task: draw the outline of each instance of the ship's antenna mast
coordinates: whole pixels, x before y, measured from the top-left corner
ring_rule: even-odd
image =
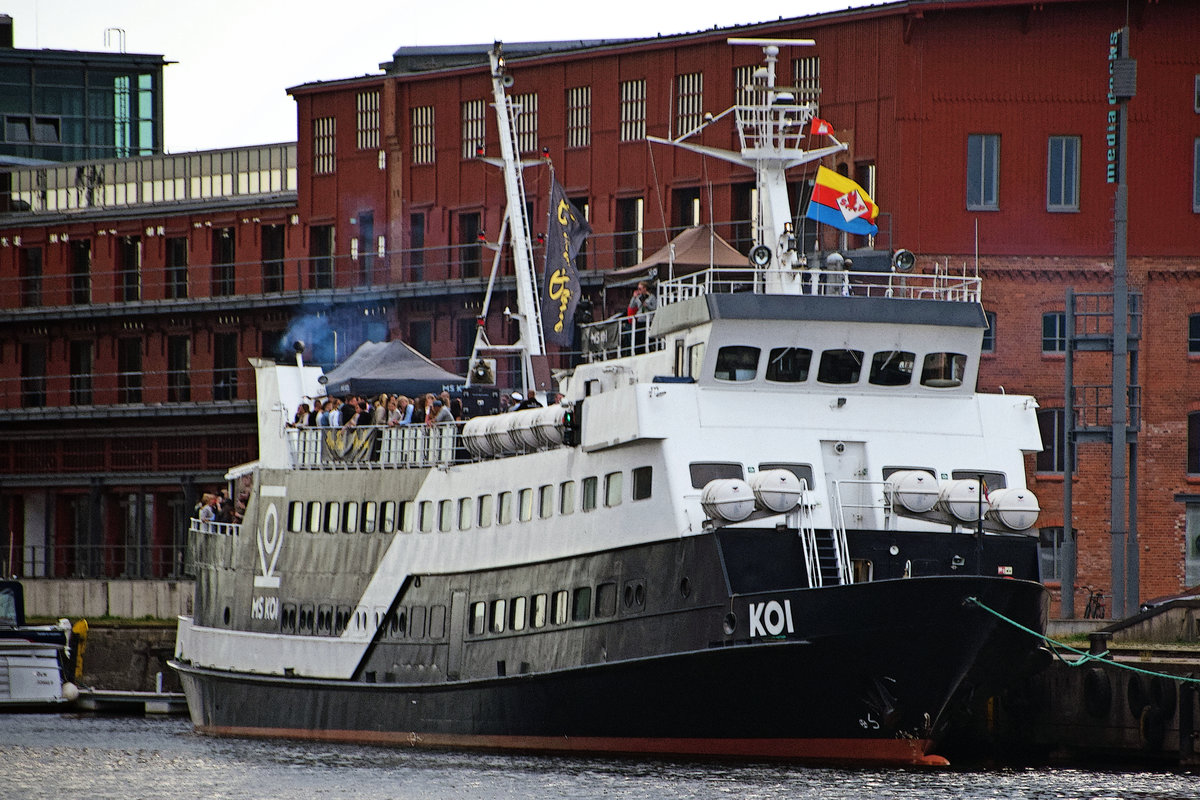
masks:
[[[756,236],[757,244],[751,255],[753,265],[764,273],[766,293],[801,293],[802,285],[799,269],[806,265],[797,250],[785,175],[787,169],[821,159],[846,149],[846,145],[834,139],[834,145],[808,150],[803,147],[803,130],[816,114],[816,103],[797,103],[794,88],[777,85],[776,69],[780,47],[814,45],[812,40],[730,38],[729,44],[761,47],[765,63],[754,72],[751,83],[743,88],[749,97],[748,104],[735,106],[716,116],[706,115],[701,124],[670,139],[646,137],[651,141],[667,144],[751,168],[755,171],[759,208]],[[732,114],[737,125],[741,148],[738,152],[689,142],[711,124]]]
[[[522,393],[536,386],[532,359],[545,355],[545,345],[531,239],[524,203],[525,194],[522,169],[542,162],[519,162],[519,148],[512,119],[520,109],[507,97],[506,90],[514,82],[507,72],[500,42],[496,42],[489,53],[501,158],[481,158],[483,162],[502,168],[505,184],[506,210],[498,242],[487,247],[494,249],[492,271],[478,323],[475,342],[468,366],[467,387],[471,386],[480,354],[484,351],[518,352],[522,360]],[[518,307],[516,313],[506,307],[504,316],[517,320],[519,328],[519,339],[517,345],[491,345],[487,340],[485,325],[498,272],[506,233],[511,235]]]
[[[492,80],[507,203],[506,214],[512,246],[518,305],[518,312],[508,314],[518,320],[520,334],[519,345],[522,349],[524,389],[535,386],[531,359],[545,355],[545,345],[541,322],[537,283],[528,220],[525,213],[525,195],[522,172],[516,133],[512,123],[513,105],[505,90],[512,82],[501,54],[501,46],[498,41],[489,53],[491,65]]]

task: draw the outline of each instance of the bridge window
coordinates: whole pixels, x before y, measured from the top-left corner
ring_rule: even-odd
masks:
[[[540,518],[545,519],[554,515],[554,487],[551,485],[545,485],[538,488],[538,512]]]
[[[817,380],[822,383],[837,384],[850,384],[857,383],[860,377],[863,358],[863,351],[846,349],[834,349],[822,352],[819,366]]]
[[[454,517],[454,504],[452,500],[448,499],[439,501],[438,518],[438,527],[440,532],[448,532],[452,529]]]
[[[471,635],[480,635],[484,633],[486,629],[486,603],[482,602],[477,602],[472,604],[472,609],[470,631]]]
[[[560,484],[559,501],[559,513],[562,515],[569,515],[573,513],[575,505],[575,481],[566,481]]]
[[[357,532],[359,519],[358,506],[358,502],[346,502],[344,506],[343,530],[348,533],[352,533]]]
[[[363,503],[361,531],[365,533],[373,533],[376,529],[376,518],[377,506],[375,501],[367,501]]]
[[[597,506],[597,497],[598,477],[592,476],[584,479],[582,483],[582,510],[586,512],[594,510]]]
[[[424,533],[431,532],[433,528],[434,516],[433,501],[421,501],[419,508],[419,530]]]
[[[870,384],[883,386],[902,386],[907,385],[911,382],[915,361],[915,354],[907,351],[881,351],[873,355],[869,379]]]
[[[321,532],[321,517],[322,503],[315,501],[309,501],[307,509],[307,530],[311,533],[317,533]]]
[[[650,498],[652,493],[652,467],[648,466],[632,469],[632,499],[636,501]]]
[[[619,472],[608,473],[605,477],[605,507],[612,507],[618,506],[622,503],[623,489],[623,473]]]
[[[338,529],[338,524],[340,521],[340,503],[336,501],[328,501],[325,506],[325,520],[324,531],[327,533],[336,533]]]
[[[785,348],[774,348],[770,351],[765,376],[768,381],[789,383],[805,381],[808,376],[813,351],[803,348],[787,347]]]
[[[949,388],[961,386],[966,371],[967,357],[963,354],[944,352],[942,353],[930,353],[925,356],[922,371],[921,384],[934,388]]]
[[[751,381],[756,377],[758,360],[761,350],[757,347],[738,345],[722,346],[718,351],[714,377],[720,380],[735,381]]]

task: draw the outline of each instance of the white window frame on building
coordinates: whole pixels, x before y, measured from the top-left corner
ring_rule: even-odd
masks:
[[[1000,172],[999,168],[1000,152],[1000,134],[969,134],[967,145],[966,205],[968,210],[998,210],[998,195]]]
[[[411,157],[413,165],[427,165],[435,163],[435,109],[433,105],[411,107],[410,111],[411,131]]]
[[[336,117],[321,117],[313,119],[313,172],[318,175],[334,173],[336,165]]]
[[[620,85],[620,142],[641,141],[646,135],[646,80],[643,78],[634,80],[622,81]]]
[[[675,80],[676,101],[675,136],[681,136],[699,127],[703,118],[703,72],[693,72],[676,75]]]
[[[472,159],[484,154],[486,143],[486,123],[487,103],[482,99],[462,101],[461,108],[462,130],[462,145],[461,158],[466,159]]]
[[[539,102],[537,93],[529,93],[515,96],[513,100],[513,126],[519,152],[524,153],[538,152],[539,146],[538,124]]]
[[[356,145],[359,150],[376,149],[379,145],[379,106],[380,92],[376,89],[359,92],[356,96]]]
[[[1056,311],[1043,313],[1042,318],[1042,354],[1057,354],[1064,353],[1066,349],[1066,312]]]
[[[1047,167],[1047,210],[1053,212],[1079,212],[1079,184],[1081,140],[1078,136],[1063,135],[1049,137],[1048,142]]]
[[[819,102],[821,90],[820,85],[820,56],[811,56],[794,59],[792,63],[792,77],[796,103],[811,103],[815,104]]]
[[[566,95],[567,129],[567,146],[572,149],[591,146],[591,86],[586,86],[567,88]]]

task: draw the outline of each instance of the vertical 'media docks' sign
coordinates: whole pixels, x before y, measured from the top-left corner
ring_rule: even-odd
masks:
[[[1109,107],[1106,118],[1106,132],[1107,160],[1106,177],[1108,183],[1117,183],[1119,179],[1120,149],[1120,105],[1132,98],[1136,91],[1136,61],[1128,57],[1128,28],[1123,28],[1110,33],[1108,41],[1108,88],[1107,97]]]

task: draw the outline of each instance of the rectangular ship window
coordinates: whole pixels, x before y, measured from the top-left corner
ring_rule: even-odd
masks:
[[[652,467],[647,466],[632,469],[632,499],[636,501],[650,498],[652,493]]]
[[[590,618],[591,608],[592,590],[590,586],[576,588],[573,593],[572,612],[571,617],[573,621],[585,621]]]
[[[477,526],[486,528],[491,526],[493,522],[493,511],[494,505],[493,496],[489,494],[478,496],[478,503]]]
[[[547,594],[541,593],[533,596],[532,600],[531,617],[531,624],[533,628],[542,628],[547,624],[548,602]]]
[[[575,506],[575,481],[566,481],[560,484],[559,501],[559,511],[560,515],[569,515],[573,513]]]
[[[559,590],[554,593],[553,600],[553,622],[557,625],[565,624],[568,620],[569,600],[569,593],[565,590]]]

